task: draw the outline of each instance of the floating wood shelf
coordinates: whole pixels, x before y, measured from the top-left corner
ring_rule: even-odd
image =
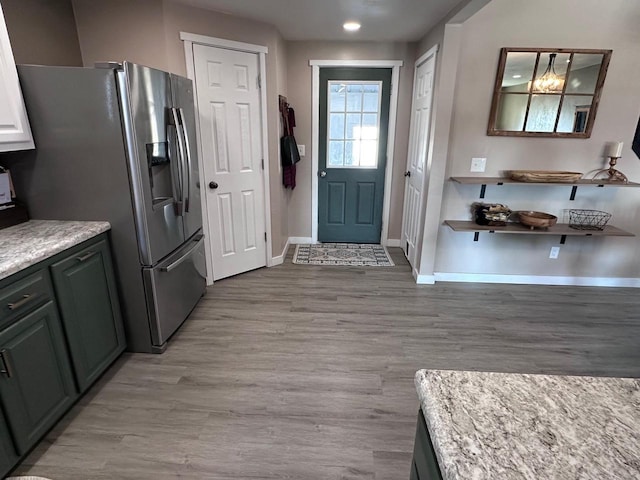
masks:
[[[574,200],[578,186],[609,187],[640,187],[640,183],[630,182],[625,183],[617,181],[610,181],[603,179],[592,180],[586,179],[568,183],[566,182],[524,182],[515,180],[505,177],[450,177],[450,180],[463,185],[481,185],[480,198],[485,198],[486,188],[487,185],[496,185],[500,186],[505,184],[532,185],[543,185],[566,186],[571,187],[571,191],[570,200]]]
[[[477,241],[480,232],[498,233],[505,234],[536,235],[557,235],[561,236],[560,244],[564,244],[567,236],[619,236],[632,237],[636,235],[631,233],[610,225],[605,226],[603,230],[580,230],[572,228],[567,224],[557,224],[551,227],[544,229],[533,229],[518,223],[509,223],[505,226],[491,226],[479,225],[472,221],[450,220],[446,220],[443,222],[456,232],[475,232],[474,241]]]

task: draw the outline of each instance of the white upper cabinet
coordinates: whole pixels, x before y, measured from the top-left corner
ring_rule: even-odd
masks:
[[[34,149],[34,143],[19,83],[16,67],[2,10],[0,5],[0,152],[17,150]]]

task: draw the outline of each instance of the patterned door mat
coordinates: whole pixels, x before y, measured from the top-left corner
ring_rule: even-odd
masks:
[[[364,266],[395,266],[384,246],[375,244],[321,243],[323,244],[301,244],[297,245],[293,260],[294,264],[327,265]]]

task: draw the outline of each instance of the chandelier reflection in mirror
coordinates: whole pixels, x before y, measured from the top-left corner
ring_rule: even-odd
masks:
[[[593,127],[600,97],[612,51],[608,50],[513,48],[502,48],[496,78],[487,135],[589,138]]]
[[[531,89],[531,93],[555,93],[562,92],[564,87],[564,78],[558,75],[555,70],[555,61],[557,54],[552,52],[549,56],[549,61],[545,72],[538,78],[534,80]]]

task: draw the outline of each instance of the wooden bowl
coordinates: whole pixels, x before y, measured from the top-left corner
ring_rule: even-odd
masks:
[[[556,224],[557,222],[557,217],[553,215],[547,213],[534,211],[519,211],[518,214],[520,223],[531,228],[531,229],[538,228],[547,228]]]
[[[537,183],[573,183],[581,179],[583,174],[578,172],[558,171],[547,171],[525,170],[513,170],[509,172],[509,177],[513,180],[524,182]]]

